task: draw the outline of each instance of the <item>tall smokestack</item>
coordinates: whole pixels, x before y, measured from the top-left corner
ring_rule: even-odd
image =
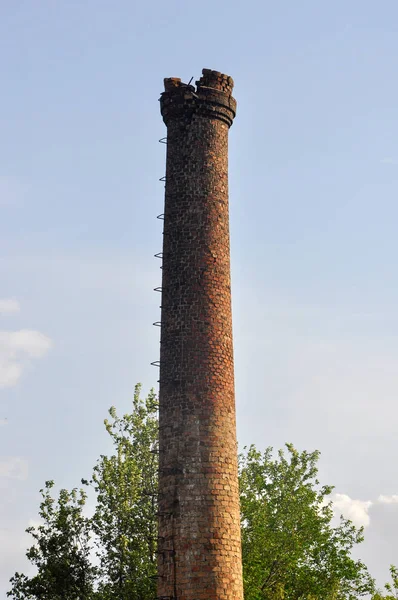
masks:
[[[178,600],[243,600],[238,482],[231,303],[228,189],[228,131],[235,117],[236,102],[232,96],[233,79],[216,71],[205,69],[196,87],[182,83],[178,78],[165,79],[160,101],[162,117],[167,127],[167,155],[163,251],[159,415],[159,535],[158,598]]]

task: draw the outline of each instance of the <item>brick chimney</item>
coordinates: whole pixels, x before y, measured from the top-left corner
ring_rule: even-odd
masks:
[[[233,79],[216,71],[203,69],[203,74],[196,86],[184,84],[177,78],[164,79],[165,90],[160,97],[161,114],[167,127],[167,157],[164,218],[159,408],[159,533],[158,598],[164,600],[239,600],[243,599],[237,457],[231,303],[228,191],[228,131],[235,117],[236,102],[232,96]]]

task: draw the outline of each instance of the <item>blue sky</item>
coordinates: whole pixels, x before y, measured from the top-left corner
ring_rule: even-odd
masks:
[[[336,506],[367,529],[361,553],[381,585],[387,577],[389,563],[397,562],[398,484],[395,474],[398,420],[398,281],[396,276],[398,164],[397,78],[398,64],[398,4],[392,0],[272,2],[170,2],[5,0],[0,5],[0,71],[2,75],[0,126],[0,419],[0,473],[0,546],[7,551],[0,562],[0,592],[3,596],[13,571],[25,568],[23,530],[37,514],[38,492],[45,479],[54,478],[60,486],[71,487],[88,475],[98,455],[109,449],[102,423],[110,404],[128,411],[134,384],[140,380],[148,391],[158,377],[150,362],[158,358],[158,331],[151,323],[159,318],[159,298],[151,289],[160,284],[159,265],[152,255],[161,250],[161,226],[156,217],[163,205],[164,148],[157,140],[166,134],[157,103],[165,77],[198,78],[203,67],[217,69],[234,77],[238,114],[230,133],[231,237],[239,443],[279,447],[290,440],[303,450],[321,449],[321,478],[336,486]]]

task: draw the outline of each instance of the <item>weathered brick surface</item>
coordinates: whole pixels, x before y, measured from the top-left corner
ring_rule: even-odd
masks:
[[[161,111],[167,127],[167,157],[163,257],[160,376],[160,417],[159,530],[158,597],[182,600],[239,600],[243,599],[237,460],[231,306],[228,196],[228,130],[235,115],[236,103],[232,96],[233,80],[215,71],[205,70],[196,87],[183,85],[178,78],[165,79],[165,91],[161,97]]]

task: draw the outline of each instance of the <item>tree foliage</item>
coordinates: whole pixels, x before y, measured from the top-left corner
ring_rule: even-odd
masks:
[[[263,454],[253,446],[240,456],[240,483],[242,526],[242,542],[245,600],[292,600],[316,598],[328,599],[352,599],[374,591],[374,583],[362,562],[351,557],[351,550],[363,540],[363,530],[357,528],[349,521],[341,517],[339,525],[332,526],[333,512],[329,497],[333,488],[329,486],[320,486],[317,476],[319,452],[299,452],[290,444],[286,444],[287,455],[281,450],[275,460],[272,456],[272,449],[268,448]]]
[[[51,495],[51,491],[54,485],[54,481],[47,481],[44,489],[40,490],[42,497],[39,513],[42,523],[37,526],[32,526],[25,530],[33,536],[34,543],[28,550],[26,555],[31,564],[36,568],[37,573],[30,578],[23,574],[17,573],[11,578],[12,589],[6,594],[16,600],[88,600],[92,598],[94,581],[96,576],[96,569],[90,562],[90,523],[83,513],[87,495],[81,490],[74,489],[70,492],[64,489],[60,491],[57,502]]]
[[[101,456],[94,469],[91,481],[81,480],[92,485],[96,493],[96,507],[92,522],[97,556],[100,563],[100,577],[98,587],[98,595],[105,600],[125,600],[134,598],[141,600],[151,600],[155,595],[157,524],[156,518],[158,455],[156,451],[158,428],[157,410],[158,406],[155,394],[152,391],[144,401],[140,396],[140,386],[136,386],[134,395],[132,412],[119,418],[114,407],[109,410],[110,420],[105,420],[105,427],[112,440],[115,452],[111,457]]]
[[[12,588],[7,595],[16,600],[151,600],[156,596],[158,431],[157,398],[152,391],[145,400],[140,397],[140,386],[136,386],[131,413],[119,417],[115,409],[111,407],[105,426],[113,445],[113,453],[109,456],[101,455],[89,480],[82,479],[82,483],[95,494],[95,511],[90,518],[83,513],[87,495],[83,490],[61,491],[57,501],[51,497],[53,482],[46,483],[39,512],[43,522],[39,527],[28,529],[34,539],[34,544],[26,555],[38,572],[31,578],[17,572],[11,580]],[[352,600],[368,593],[375,600],[398,600],[397,570],[392,566],[393,583],[386,586],[387,596],[375,591],[373,582],[364,564],[352,557],[352,550],[363,541],[363,531],[342,517],[335,525],[330,498],[332,486],[321,486],[318,480],[318,452],[299,452],[288,443],[274,459],[271,447],[262,454],[253,446],[243,451],[239,458],[239,467],[245,600]]]
[[[398,600],[398,567],[391,565],[390,568],[391,581],[385,584],[384,588],[387,593],[382,594],[384,593],[378,589],[373,596],[372,600]]]

